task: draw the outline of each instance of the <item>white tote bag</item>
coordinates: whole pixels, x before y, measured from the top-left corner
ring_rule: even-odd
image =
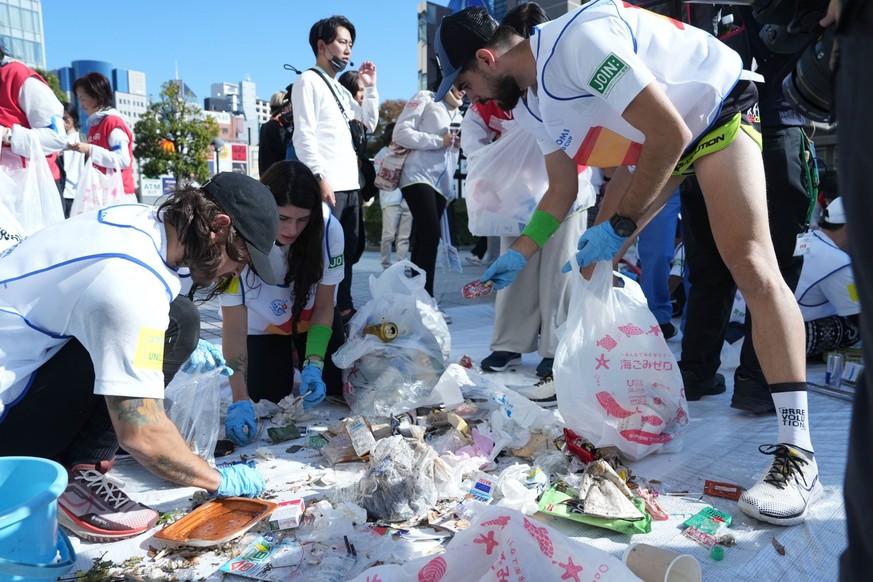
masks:
[[[70,211],[71,217],[85,212],[123,203],[137,203],[135,194],[125,194],[121,170],[115,169],[106,169],[106,173],[101,172],[89,159],[80,178],[76,195]]]

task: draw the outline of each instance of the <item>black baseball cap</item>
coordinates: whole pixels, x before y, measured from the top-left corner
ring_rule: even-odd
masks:
[[[449,91],[454,84],[463,66],[475,57],[475,52],[486,45],[498,27],[498,23],[492,18],[486,9],[479,7],[471,7],[444,17],[435,37],[435,48],[438,65],[442,74],[442,80],[436,93],[436,99],[441,100]]]
[[[226,214],[231,218],[233,227],[245,241],[251,260],[251,266],[260,279],[269,285],[276,285],[280,283],[274,273],[269,259],[269,255],[277,237],[279,220],[276,202],[270,190],[260,182],[246,175],[232,172],[220,172],[200,188],[209,197],[215,200]]]

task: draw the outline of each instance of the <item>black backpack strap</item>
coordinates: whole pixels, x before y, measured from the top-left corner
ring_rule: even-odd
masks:
[[[308,70],[314,71],[325,83],[328,87],[331,93],[334,97],[337,104],[344,118],[347,122],[352,120],[347,120],[345,113],[346,111],[338,97],[338,96],[333,86],[326,76],[316,67],[313,67]]]

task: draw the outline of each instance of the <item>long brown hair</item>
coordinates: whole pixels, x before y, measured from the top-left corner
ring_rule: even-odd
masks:
[[[294,297],[291,312],[295,333],[297,323],[312,293],[313,287],[323,278],[324,270],[325,236],[321,193],[319,184],[308,167],[298,161],[281,161],[272,165],[261,177],[261,182],[269,188],[275,198],[277,207],[291,205],[311,212],[309,221],[295,240],[288,254],[285,283],[292,285]]]

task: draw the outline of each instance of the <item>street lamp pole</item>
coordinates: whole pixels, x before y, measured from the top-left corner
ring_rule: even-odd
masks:
[[[215,174],[218,174],[220,170],[220,154],[225,144],[223,140],[217,137],[212,140],[211,143],[215,152]]]

